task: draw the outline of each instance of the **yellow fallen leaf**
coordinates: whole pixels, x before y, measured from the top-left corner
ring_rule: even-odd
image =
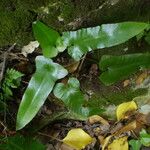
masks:
[[[108,150],[128,150],[128,145],[127,138],[129,137],[126,136],[124,137],[122,137],[113,141],[112,143],[108,145]]]
[[[64,143],[76,149],[76,150],[80,150],[85,148],[85,146],[89,144],[93,141],[92,137],[87,134],[86,132],[79,128],[75,128],[77,129],[73,129],[69,131],[67,135],[63,140]]]
[[[137,106],[135,102],[133,101],[129,101],[131,102],[126,102],[121,104],[118,106],[116,111],[117,119],[118,121],[125,118],[127,113],[128,112],[135,111],[137,108]]]

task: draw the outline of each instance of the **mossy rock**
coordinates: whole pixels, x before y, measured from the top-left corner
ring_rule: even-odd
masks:
[[[61,32],[65,30],[71,30],[83,27],[95,26],[100,24],[107,23],[136,20],[141,21],[149,21],[150,15],[149,6],[150,2],[146,0],[140,1],[142,0],[107,0],[109,1],[101,0],[60,0],[1,0],[0,3],[0,47],[12,44],[16,42],[18,45],[22,46],[26,44],[30,41],[34,39],[32,32],[32,23],[36,20],[41,20],[46,24]],[[115,4],[111,2],[116,2]]]

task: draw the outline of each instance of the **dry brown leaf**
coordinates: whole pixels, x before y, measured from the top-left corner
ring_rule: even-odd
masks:
[[[77,70],[80,63],[80,61],[75,61],[71,63],[65,66],[65,67],[68,71],[69,73],[73,73]]]
[[[123,87],[127,87],[130,83],[130,80],[125,80],[123,83]]]
[[[28,54],[33,52],[35,49],[39,47],[39,45],[38,41],[31,41],[30,43],[22,48],[22,53],[26,58]]]
[[[91,124],[98,123],[102,123],[104,125],[110,126],[109,125],[108,121],[98,115],[94,115],[90,117],[89,118],[89,123]]]
[[[119,136],[120,134],[125,133],[129,131],[131,131],[135,129],[136,129],[137,126],[136,121],[133,121],[128,124],[124,126],[113,134],[116,136]]]
[[[144,72],[138,76],[138,78],[136,80],[136,85],[140,85],[144,80],[146,77],[147,79],[148,73],[146,71]]]
[[[105,149],[108,145],[110,141],[110,140],[112,137],[112,135],[109,136],[105,138],[105,139],[101,141],[102,149],[102,150],[106,150]]]

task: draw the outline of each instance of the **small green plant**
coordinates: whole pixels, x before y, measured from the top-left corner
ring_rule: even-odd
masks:
[[[21,129],[29,123],[37,113],[41,107],[44,103],[48,96],[54,88],[54,94],[58,99],[62,100],[68,109],[68,114],[72,113],[71,118],[78,119],[76,118],[84,119],[93,114],[98,114],[100,109],[97,112],[97,108],[91,108],[83,107],[84,103],[84,98],[83,94],[80,90],[80,86],[78,80],[75,78],[70,78],[66,85],[59,83],[55,86],[56,81],[63,78],[68,74],[67,70],[60,65],[54,62],[51,58],[56,57],[58,53],[62,52],[67,49],[71,57],[78,61],[80,60],[82,56],[88,52],[96,49],[100,49],[117,45],[125,42],[147,29],[150,25],[146,23],[134,22],[127,22],[111,24],[105,24],[100,26],[89,28],[82,29],[77,31],[66,32],[62,33],[62,36],[56,31],[49,27],[38,21],[33,23],[33,30],[36,40],[38,40],[41,46],[44,56],[37,56],[36,61],[36,71],[32,77],[26,90],[24,94],[21,102],[19,108],[17,116],[17,122],[16,129],[19,130]],[[149,68],[149,54],[138,54],[136,55],[117,57],[104,56],[100,62],[100,66],[104,72],[100,78],[103,82],[109,85],[123,78],[125,76],[119,73],[120,71],[124,71],[126,76],[142,68]],[[111,79],[106,79],[111,76],[112,75]],[[113,59],[116,57],[117,61]],[[123,66],[123,69],[119,66]],[[118,65],[120,68],[117,69]]]
[[[7,69],[5,75],[4,80],[2,82],[1,87],[1,91],[2,89],[0,96],[2,101],[3,98],[8,99],[13,95],[12,90],[14,88],[16,88],[20,86],[21,76],[22,78],[23,74],[16,70],[11,68],[12,69]]]
[[[150,134],[148,134],[143,128],[142,131],[141,130],[139,140],[135,140],[133,139],[129,141],[129,143],[131,146],[132,150],[140,150],[140,149],[142,145],[146,147],[149,147],[150,145]]]

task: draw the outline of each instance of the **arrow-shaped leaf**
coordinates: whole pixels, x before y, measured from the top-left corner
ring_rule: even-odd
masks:
[[[109,85],[110,85],[132,74],[133,73],[134,73],[140,69],[150,68],[150,54],[148,53],[144,54],[131,54],[120,56],[116,56],[106,55],[102,56],[102,57],[99,64],[100,68],[103,72],[100,76],[100,79],[104,84]]]
[[[42,56],[38,56],[36,59],[36,71],[34,75],[32,77],[24,94],[20,105],[19,108],[17,116],[17,123],[16,127],[18,131],[20,129],[22,128],[32,120],[35,115],[36,115],[40,108],[44,103],[49,94],[52,90],[54,85],[57,80],[62,78],[66,76],[67,75],[67,71],[61,66],[59,64],[55,63],[50,59],[46,58]]]

